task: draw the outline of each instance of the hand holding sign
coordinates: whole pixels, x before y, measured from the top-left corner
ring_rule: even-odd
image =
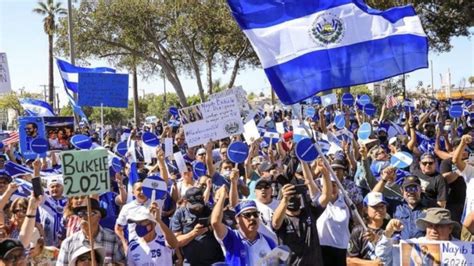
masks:
[[[399,169],[403,169],[408,167],[412,164],[413,160],[413,159],[412,155],[406,152],[396,152],[398,153],[393,154],[390,161],[392,166],[397,168]]]
[[[153,196],[152,194],[155,194],[155,199],[164,199],[166,196],[168,192],[167,191],[167,185],[165,181],[159,176],[157,175],[152,175],[154,176],[149,176],[143,181],[142,186],[143,194],[152,200]]]
[[[156,135],[150,132],[144,132],[142,136],[142,139],[143,143],[151,147],[155,147],[159,145],[159,140]]]
[[[302,138],[296,145],[296,154],[299,159],[303,161],[308,163],[313,161],[317,158],[318,154],[317,149],[316,149],[312,140],[308,138]]]

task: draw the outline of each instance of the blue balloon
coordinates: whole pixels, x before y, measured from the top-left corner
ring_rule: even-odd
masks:
[[[122,169],[122,164],[120,159],[116,157],[115,156],[112,160],[111,165],[113,169],[116,173],[120,172]]]
[[[306,162],[311,162],[315,160],[318,156],[318,153],[316,148],[312,140],[308,138],[302,138],[296,145],[296,154],[299,159]]]
[[[123,142],[119,142],[116,147],[116,151],[120,156],[124,157],[128,150],[128,148],[127,141],[121,141]]]
[[[371,103],[367,103],[369,104],[364,105],[364,111],[368,116],[372,116],[374,115],[376,111],[376,106]]]
[[[390,162],[391,166],[395,167],[399,169],[403,169],[408,167],[412,164],[413,160],[413,158],[411,154],[406,152],[397,152],[391,156]]]
[[[371,103],[371,100],[369,96],[365,94],[361,95],[358,101],[362,106],[363,106],[367,104]]]
[[[336,115],[334,119],[335,126],[339,129],[341,129],[345,127],[345,118],[343,114],[339,114],[341,115]]]
[[[452,105],[449,111],[449,115],[454,118],[458,118],[462,117],[463,113],[463,109],[462,106],[456,105],[453,106]]]
[[[354,105],[354,98],[352,94],[350,93],[344,93],[342,96],[342,103],[347,106],[351,106]]]
[[[242,142],[238,141],[231,143],[228,147],[227,154],[229,159],[234,163],[243,163],[246,159],[248,156],[249,150],[248,145]]]
[[[71,142],[74,147],[81,150],[87,150],[91,148],[92,146],[92,142],[89,136],[78,134],[71,137]]]
[[[153,147],[155,147],[159,145],[159,140],[156,135],[150,132],[144,132],[142,136],[142,141],[147,145]]]
[[[370,124],[366,122],[362,124],[358,130],[358,135],[359,139],[364,140],[369,139],[369,138],[372,133],[372,128]]]
[[[195,178],[198,178],[204,175],[206,175],[207,171],[207,167],[206,166],[203,162],[197,161],[193,164],[193,173]]]
[[[43,138],[35,138],[31,143],[31,150],[36,153],[38,154],[42,154],[48,151],[49,144],[47,140]]]
[[[152,197],[152,192],[154,189],[155,193],[155,199],[164,199],[166,196],[168,192],[167,191],[167,185],[165,181],[158,175],[152,175],[154,176],[149,176],[145,178],[142,184],[142,188],[143,194],[149,198],[150,200]]]

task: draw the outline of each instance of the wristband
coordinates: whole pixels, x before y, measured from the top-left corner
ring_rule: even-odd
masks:
[[[27,218],[36,218],[36,215],[26,215]]]

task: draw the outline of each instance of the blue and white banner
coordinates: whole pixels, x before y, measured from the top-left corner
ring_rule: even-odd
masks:
[[[115,69],[104,67],[92,68],[88,68],[75,66],[63,60],[56,58],[57,63],[65,88],[75,93],[79,92],[78,91],[79,73],[115,73],[116,71]]]
[[[278,0],[257,1],[251,0],[228,0],[233,16],[249,39],[261,62],[268,79],[283,104],[292,104],[312,96],[318,92],[330,89],[368,83],[381,80],[418,69],[427,67],[428,41],[420,21],[412,6],[397,7],[384,11],[375,10],[364,4],[362,0],[341,0],[325,1],[303,0],[296,1]]]
[[[88,120],[87,117],[83,111],[81,106],[78,105],[72,97],[71,95],[67,94],[67,96],[71,105],[73,109],[73,112],[78,115],[81,119],[81,121],[86,122],[84,123],[88,124]]]
[[[55,116],[54,113],[53,108],[47,102],[40,100],[28,98],[22,98],[20,99],[19,100],[20,104],[24,110],[28,117],[29,116],[34,117]]]

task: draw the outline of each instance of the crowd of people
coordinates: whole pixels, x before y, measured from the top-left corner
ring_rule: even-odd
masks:
[[[110,170],[111,190],[100,195],[65,197],[58,152],[49,152],[47,157],[24,161],[18,149],[18,142],[0,147],[0,265],[93,265],[139,265],[395,265],[400,260],[393,255],[401,240],[474,241],[474,124],[474,118],[469,115],[470,106],[465,103],[466,115],[456,119],[449,115],[450,102],[420,101],[414,109],[401,104],[390,109],[384,103],[379,119],[371,118],[355,107],[314,105],[316,114],[301,121],[314,141],[329,140],[331,148],[312,162],[301,161],[296,153],[296,130],[294,109],[258,113],[254,118],[264,132],[274,130],[276,123],[283,123],[285,130],[278,142],[267,143],[264,139],[245,140],[241,135],[219,140],[211,140],[199,147],[188,147],[183,127],[176,123],[168,124],[166,119],[139,127],[113,128],[107,131],[102,142],[99,133],[86,126],[76,130],[76,134],[83,134],[121,158],[122,171]],[[181,170],[159,145],[151,162],[145,162],[142,134],[148,130],[162,139],[173,138],[173,153],[182,152],[186,168]],[[143,193],[143,182],[151,175],[159,175],[167,185],[166,197],[153,201]],[[248,158],[242,164],[231,161],[227,152],[229,144],[240,140],[249,146]],[[42,195],[19,193],[20,187],[38,176],[46,183]],[[342,114],[345,118],[345,128],[354,134],[337,144],[330,138],[342,129],[335,127],[334,116]],[[401,152],[409,153],[413,160],[406,168],[397,167],[390,158]],[[369,138],[363,141],[357,137],[357,130],[365,121],[371,124],[372,132]],[[121,139],[132,144],[125,156],[119,156],[115,148]],[[5,166],[9,163],[31,169],[33,174],[13,173]],[[194,168],[198,162],[206,166],[205,174],[198,176]],[[423,266],[425,256],[419,255],[414,264]]]

